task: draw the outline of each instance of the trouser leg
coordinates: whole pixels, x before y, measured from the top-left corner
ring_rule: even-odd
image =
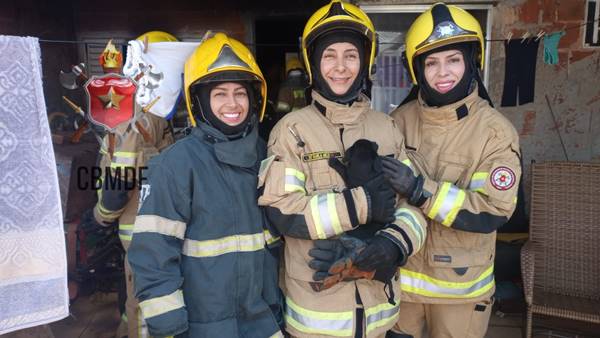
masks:
[[[399,318],[392,330],[388,333],[389,337],[398,338],[421,338],[426,318],[425,317],[425,309],[424,304],[417,303],[401,302],[400,307]]]
[[[487,300],[475,303],[459,304],[430,304],[426,305],[427,326],[430,338],[483,338],[486,333],[490,317],[492,305],[492,300]]]

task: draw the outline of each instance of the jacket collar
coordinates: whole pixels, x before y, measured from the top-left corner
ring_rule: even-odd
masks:
[[[440,107],[431,107],[427,106],[420,94],[418,100],[420,112],[420,115],[424,121],[433,124],[447,124],[461,120],[476,112],[476,109],[473,109],[476,103],[480,101],[477,87],[475,88],[472,93],[463,99],[454,103]]]
[[[239,167],[252,168],[258,160],[257,144],[258,140],[258,126],[255,124],[249,134],[244,137],[234,140],[230,140],[221,132],[205,123],[200,123],[197,127],[192,129],[192,136],[199,138],[201,142],[209,145],[213,147],[216,157],[219,162]]]
[[[365,113],[370,107],[370,101],[365,95],[361,93],[358,100],[353,103],[349,106],[336,103],[326,99],[315,91],[313,89],[312,93],[313,103],[313,107],[332,123],[345,125],[358,124],[364,119]]]

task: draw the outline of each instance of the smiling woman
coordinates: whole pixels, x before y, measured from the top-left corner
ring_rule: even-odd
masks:
[[[231,82],[219,84],[210,90],[210,106],[213,113],[219,120],[230,126],[236,126],[245,121],[248,115],[249,107],[249,101],[248,92],[245,86],[239,83]]]
[[[338,95],[342,95],[346,93],[354,82],[360,70],[361,61],[359,52],[356,46],[347,42],[339,42],[328,46],[322,55],[320,64],[321,72],[326,82],[334,93]]]
[[[424,70],[425,78],[430,87],[431,87],[443,95],[455,87],[462,80],[465,70],[465,66],[464,57],[461,51],[454,49],[435,53],[433,53],[427,56],[424,61],[425,65]]]

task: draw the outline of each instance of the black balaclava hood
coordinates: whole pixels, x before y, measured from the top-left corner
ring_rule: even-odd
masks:
[[[366,79],[368,68],[367,66],[368,62],[365,58],[366,43],[366,39],[356,32],[347,30],[335,30],[324,34],[314,42],[314,47],[309,57],[311,64],[313,80],[312,87],[325,98],[334,102],[346,105],[350,105],[357,99]],[[322,75],[320,69],[322,55],[326,48],[335,43],[344,42],[350,43],[355,46],[358,50],[361,65],[357,77],[346,93],[342,95],[338,95],[333,92]]]
[[[471,93],[474,89],[478,70],[476,62],[474,43],[459,43],[444,46],[427,52],[419,56],[415,62],[414,66],[416,71],[417,81],[420,85],[421,95],[427,105],[438,107],[448,105],[463,99]],[[424,74],[425,62],[426,57],[431,54],[453,49],[459,50],[463,55],[465,66],[465,71],[462,77],[456,86],[446,93],[440,93],[428,84]]]
[[[210,93],[212,89],[222,82],[215,82],[194,86],[191,90],[191,95],[194,101],[194,105],[199,107],[198,111],[194,112],[196,119],[200,120],[225,134],[230,139],[238,138],[248,133],[252,127],[252,118],[250,117],[257,113],[257,108],[255,107],[253,87],[248,82],[242,81],[238,82],[234,81],[228,81],[238,83],[245,87],[247,91],[249,103],[249,110],[245,119],[239,124],[235,126],[231,126],[218,119],[210,107]]]

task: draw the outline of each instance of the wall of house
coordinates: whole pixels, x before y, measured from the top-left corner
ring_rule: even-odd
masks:
[[[583,24],[586,20],[586,0],[512,0],[490,1],[450,1],[445,2],[460,4],[471,3],[484,4],[493,4],[492,18],[493,22],[492,39],[505,39],[511,31],[514,38],[519,38],[526,32],[536,35],[541,29],[549,33],[567,28],[566,35],[562,37],[558,48],[560,61],[558,65],[544,64],[544,43],[539,46],[536,67],[535,95],[534,102],[516,107],[500,107],[505,77],[505,48],[503,42],[491,42],[489,82],[489,91],[496,108],[512,122],[519,134],[523,155],[525,192],[528,197],[531,161],[562,161],[568,159],[572,161],[600,161],[600,48],[583,48],[584,27],[572,28]],[[413,4],[432,4],[436,1],[400,0],[364,0],[357,3],[370,5]],[[556,119],[553,119],[546,97],[547,96]],[[563,140],[566,156],[559,137],[559,132]]]

